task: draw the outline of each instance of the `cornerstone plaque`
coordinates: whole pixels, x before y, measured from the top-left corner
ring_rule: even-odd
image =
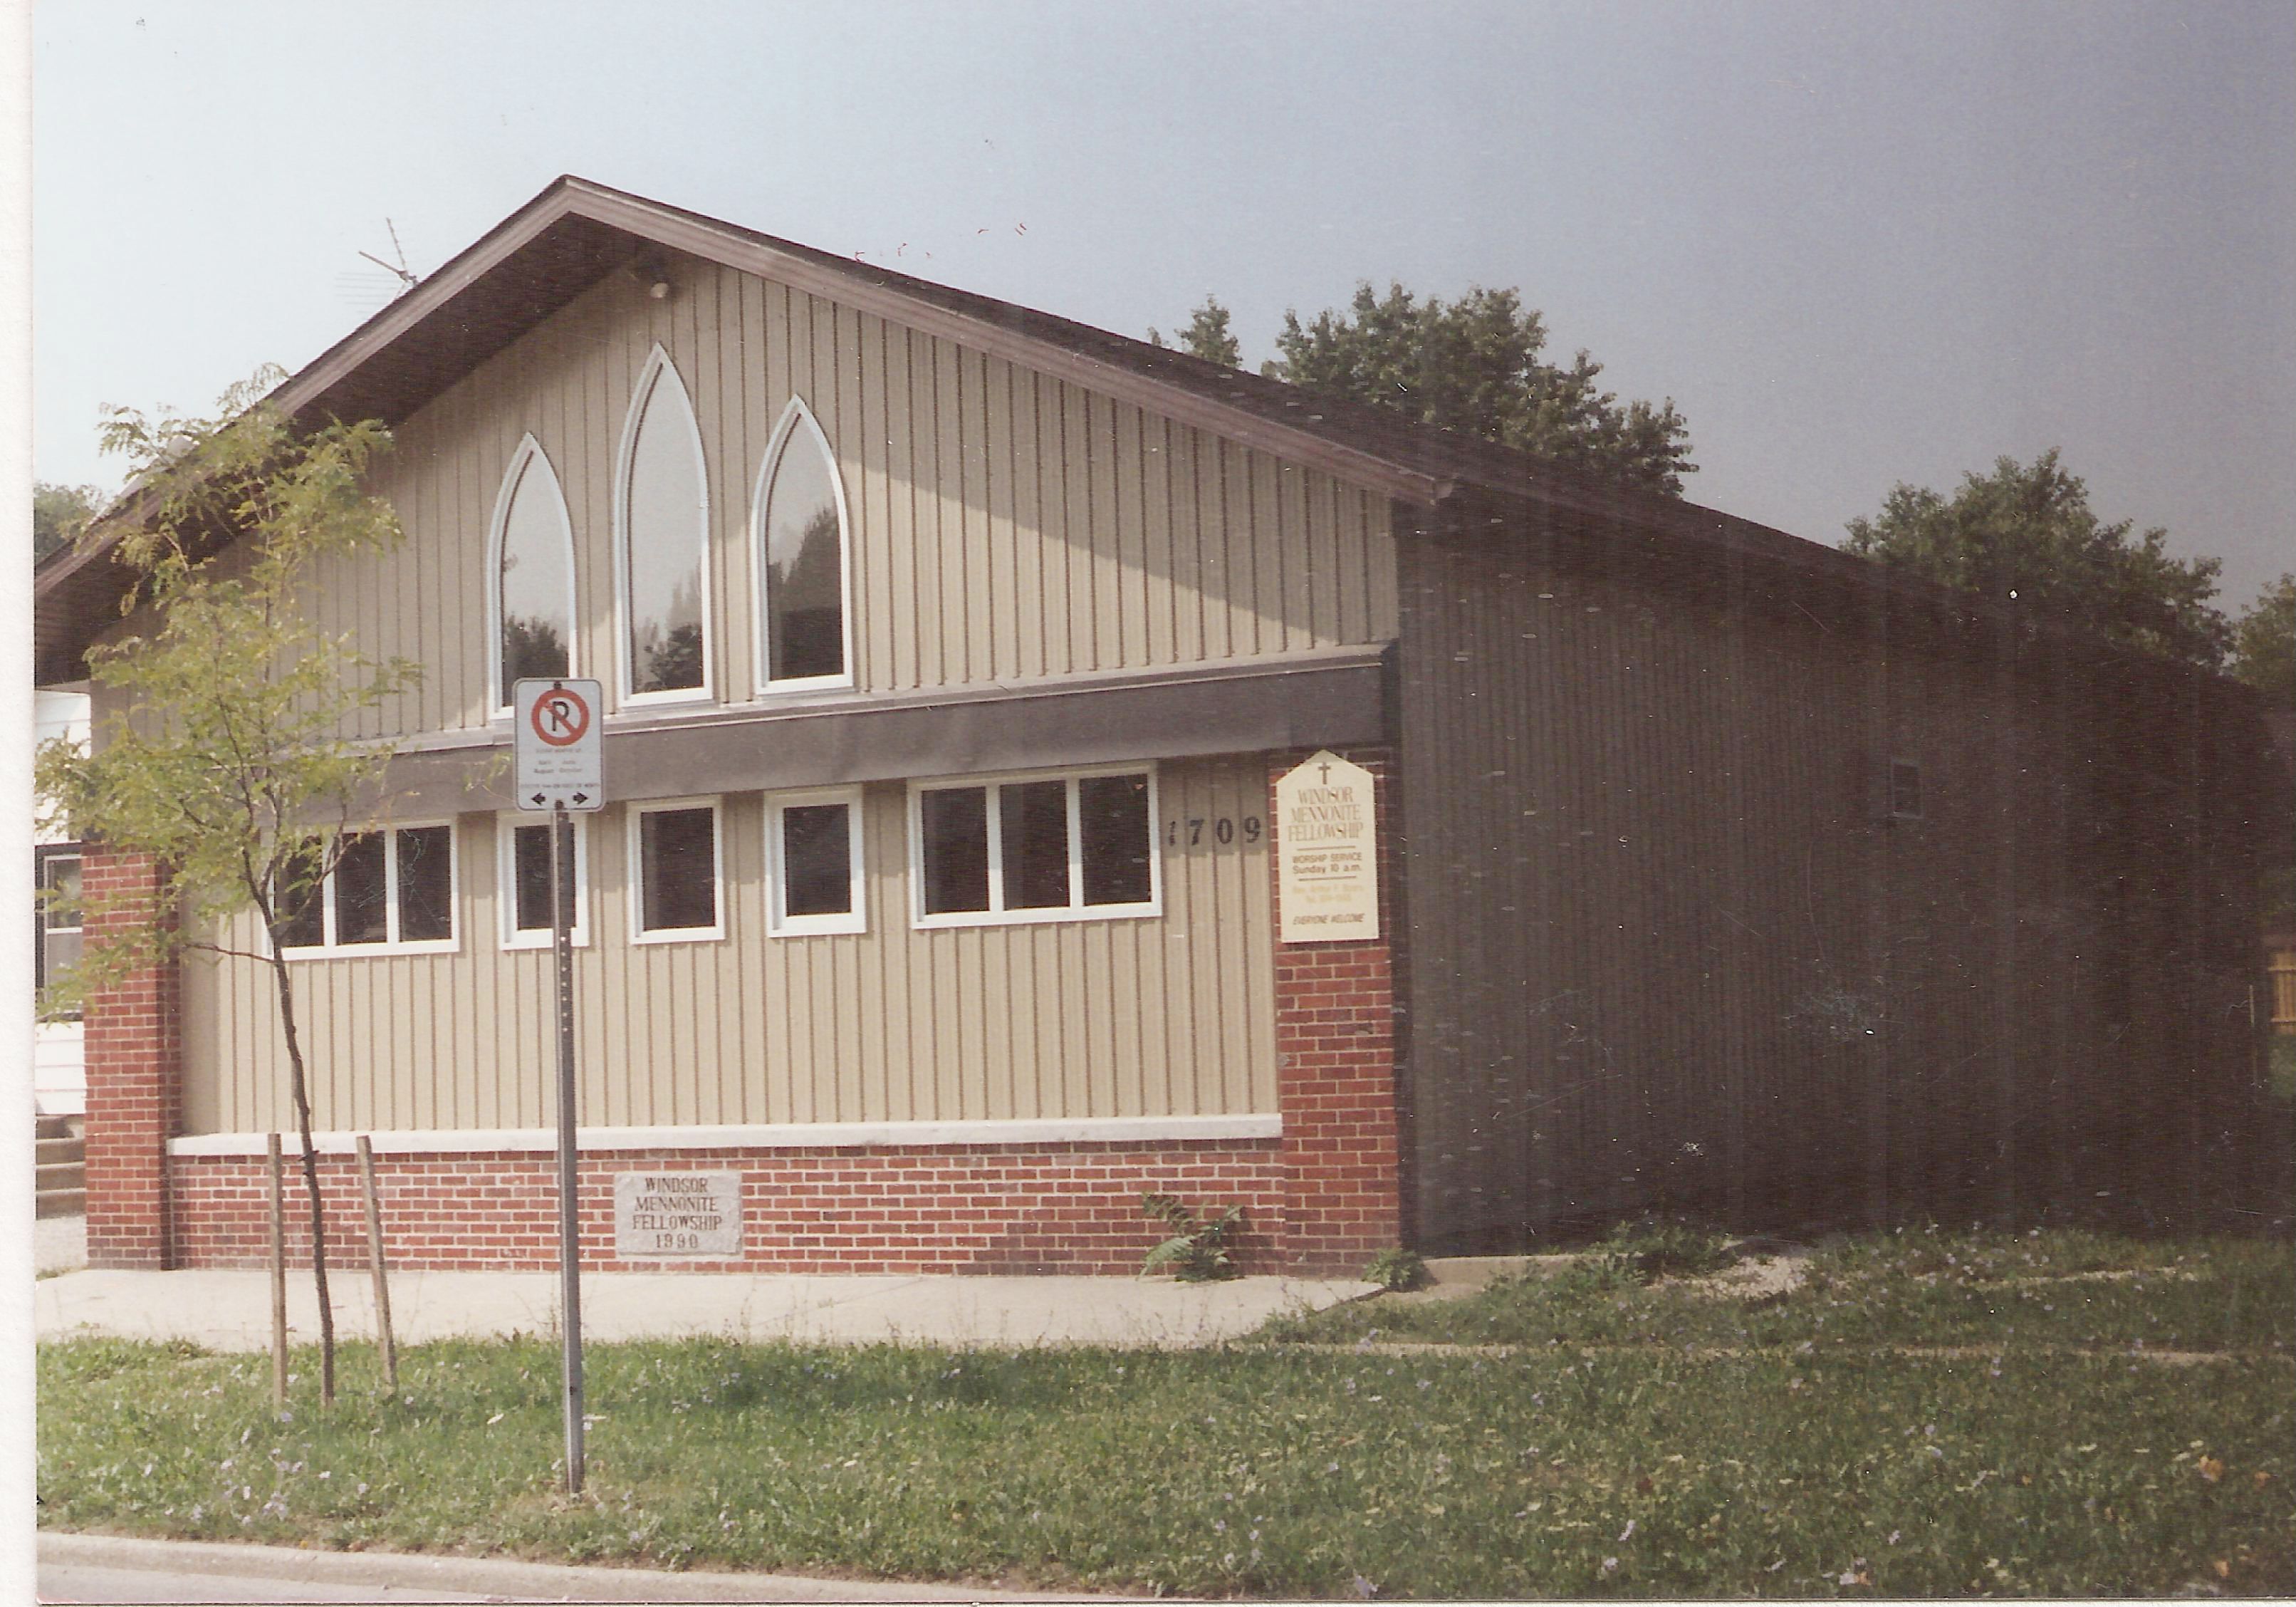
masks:
[[[685,1258],[721,1259],[739,1257],[742,1246],[741,1173],[727,1171],[632,1172],[615,1176],[615,1234],[617,1257],[626,1259],[654,1259]]]
[[[1318,752],[1277,780],[1275,790],[1279,938],[1284,943],[1308,943],[1375,939],[1379,933],[1374,778],[1365,770],[1325,750]]]

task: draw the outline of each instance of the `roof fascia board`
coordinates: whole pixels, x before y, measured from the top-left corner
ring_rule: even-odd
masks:
[[[291,414],[296,413],[507,260],[566,216],[578,212],[575,192],[561,180],[276,388],[268,399]]]
[[[1443,483],[1375,456],[1063,349],[1036,338],[914,298],[896,287],[876,285],[685,215],[666,213],[628,197],[576,185],[564,210],[726,266],[767,276],[798,289],[1079,384],[1250,446],[1292,459],[1382,494],[1431,507],[1441,498]]]

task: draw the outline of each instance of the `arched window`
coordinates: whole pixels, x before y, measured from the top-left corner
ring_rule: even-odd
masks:
[[[560,485],[545,452],[529,434],[516,449],[498,492],[490,538],[492,587],[488,600],[493,644],[493,708],[507,709],[514,682],[526,676],[568,676],[573,672],[575,600],[571,529]]]
[[[768,446],[758,482],[752,521],[759,587],[759,685],[769,690],[792,685],[851,684],[846,509],[836,463],[825,435],[801,398],[791,398]]]
[[[656,345],[637,382],[624,429],[615,506],[619,591],[624,625],[620,646],[623,698],[704,696],[710,684],[711,661],[709,635],[708,513],[701,441],[691,402],[667,353]]]

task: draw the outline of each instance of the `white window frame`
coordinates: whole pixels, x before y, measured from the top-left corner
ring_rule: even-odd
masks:
[[[281,951],[287,960],[446,954],[459,952],[464,924],[462,900],[459,832],[453,817],[395,822],[343,832],[345,838],[377,834],[384,836],[386,939],[381,943],[336,943],[335,874],[332,870],[321,884],[322,930],[325,939],[321,945],[289,947]],[[397,837],[401,832],[445,827],[449,851],[447,865],[450,936],[442,939],[404,940],[399,938],[400,906]]]
[[[636,944],[663,944],[722,940],[726,935],[728,890],[722,799],[715,795],[643,800],[627,806],[625,829],[629,942]],[[715,922],[709,927],[683,927],[648,931],[644,924],[644,886],[642,846],[642,819],[650,813],[708,808],[711,816]]]
[[[852,537],[850,514],[837,457],[819,421],[801,395],[791,395],[767,445],[753,489],[750,521],[754,584],[754,685],[761,697],[795,692],[849,688],[855,685]],[[842,671],[837,675],[774,679],[771,676],[771,610],[768,596],[770,569],[767,548],[767,503],[775,471],[800,430],[809,433],[827,468],[837,513],[841,595]]]
[[[576,575],[576,545],[562,487],[547,455],[531,432],[523,435],[498,488],[488,538],[486,601],[490,706],[494,717],[507,718],[511,713],[511,688],[503,685],[502,557],[509,512],[527,474],[537,468],[545,478],[560,532],[565,545],[568,677],[578,676],[580,665]]]
[[[549,827],[554,817],[528,811],[506,811],[497,815],[497,894],[501,947],[506,950],[549,949],[554,946],[554,933],[549,929],[518,928],[515,834],[517,828]],[[591,892],[588,843],[589,831],[587,813],[574,813],[574,910],[569,939],[573,947],[586,947],[589,941]]]
[[[85,908],[71,912],[71,926],[51,925],[51,916],[59,906],[49,896],[54,891],[53,867],[62,862],[70,861],[84,873],[86,863],[85,844],[74,841],[37,844],[35,848],[35,954],[36,993],[39,997],[37,1018],[43,1021],[80,1021],[83,1013],[78,1006],[66,1013],[50,1013],[45,1003],[45,996],[61,981],[63,969],[53,964],[47,948],[51,937],[85,937]],[[81,903],[85,904],[84,884]]]
[[[640,373],[627,410],[618,448],[613,497],[613,562],[616,606],[616,656],[619,672],[618,707],[701,703],[714,700],[716,681],[709,492],[706,456],[692,396],[667,350],[657,341]],[[631,539],[628,504],[630,471],[640,427],[658,386],[666,381],[676,388],[688,424],[698,490],[700,611],[701,625],[701,685],[697,688],[635,693],[631,636],[634,619],[630,582]]]
[[[767,931],[773,937],[864,933],[866,930],[863,801],[863,789],[854,786],[767,794],[765,800],[764,836],[767,902]],[[847,808],[850,907],[847,913],[791,916],[785,911],[786,878],[783,861],[785,843],[782,815],[786,808],[841,804]]]
[[[907,830],[912,927],[922,929],[1152,918],[1162,914],[1161,847],[1156,827],[1160,816],[1158,768],[1153,762],[1135,762],[914,780],[908,784]],[[1078,783],[1096,776],[1144,775],[1148,783],[1147,822],[1151,897],[1146,902],[1120,905],[1082,905],[1083,876]],[[1010,783],[1065,781],[1069,847],[1070,904],[1064,906],[1021,909],[1004,908],[1000,787]],[[923,796],[930,791],[986,788],[989,910],[926,913],[922,812]]]

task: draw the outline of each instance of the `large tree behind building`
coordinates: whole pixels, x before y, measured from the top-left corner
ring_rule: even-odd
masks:
[[[34,562],[37,563],[74,538],[99,510],[101,494],[95,488],[36,481],[33,491]]]
[[[2085,481],[2066,470],[2054,448],[2025,465],[2002,456],[1988,473],[1970,472],[1952,496],[1901,483],[1890,492],[1879,514],[1849,521],[1846,549],[2000,603],[2022,614],[2092,629],[2122,646],[2213,669],[2223,664],[2232,629],[2212,601],[2221,562],[2214,558],[2177,559],[2166,551],[2167,532],[2159,527],[2136,532],[2131,521],[2104,521],[2090,507]]]
[[[2285,573],[2268,586],[2234,624],[2231,673],[2277,699],[2284,709],[2296,701],[2296,573]]]
[[[358,717],[412,684],[414,666],[365,658],[348,639],[316,628],[299,605],[314,560],[376,552],[396,543],[399,526],[389,504],[365,490],[366,469],[390,440],[380,423],[332,424],[306,433],[258,398],[275,373],[227,393],[215,419],[157,418],[119,410],[106,427],[105,448],[128,459],[133,497],[112,521],[117,560],[137,578],[121,633],[89,653],[94,680],[111,705],[87,751],[62,741],[44,744],[37,759],[37,790],[62,808],[75,832],[108,850],[148,858],[162,879],[158,904],[85,911],[99,937],[83,950],[71,986],[91,995],[143,968],[199,954],[257,963],[268,972],[280,1012],[308,1207],[322,1347],[321,1399],[333,1398],[333,1329],[310,1094],[297,1006],[296,970],[283,958],[298,923],[363,826],[373,824],[390,746],[352,739]],[[236,947],[234,919],[251,910],[261,940]]]
[[[1364,283],[1346,312],[1328,308],[1306,324],[1290,310],[1275,341],[1278,356],[1262,366],[1263,374],[1320,392],[1392,408],[1423,423],[1477,436],[1592,472],[1624,486],[1679,496],[1684,475],[1693,472],[1686,424],[1670,398],[1656,406],[1639,400],[1623,404],[1598,383],[1603,366],[1581,348],[1566,367],[1543,360],[1547,334],[1540,312],[1522,307],[1518,291],[1472,288],[1455,301],[1419,298],[1397,283],[1382,297]]]
[[[1193,312],[1189,324],[1176,332],[1174,344],[1198,358],[1232,367],[1241,366],[1241,348],[1231,326],[1231,313],[1209,294],[1203,303]],[[1147,333],[1151,344],[1161,348],[1168,344],[1160,331],[1152,326]]]
[[[1368,283],[1359,285],[1349,310],[1326,309],[1307,323],[1291,310],[1275,339],[1276,357],[1260,366],[1263,374],[1318,393],[1389,408],[1422,423],[1472,435],[1588,471],[1622,486],[1679,496],[1684,475],[1695,472],[1685,422],[1670,398],[1655,406],[1641,400],[1622,403],[1598,383],[1603,366],[1581,348],[1566,366],[1544,360],[1548,336],[1541,313],[1522,306],[1519,291],[1472,288],[1456,300],[1419,297],[1396,283],[1382,297]],[[1241,358],[1227,310],[1209,296],[1175,342],[1194,356],[1235,366]]]

